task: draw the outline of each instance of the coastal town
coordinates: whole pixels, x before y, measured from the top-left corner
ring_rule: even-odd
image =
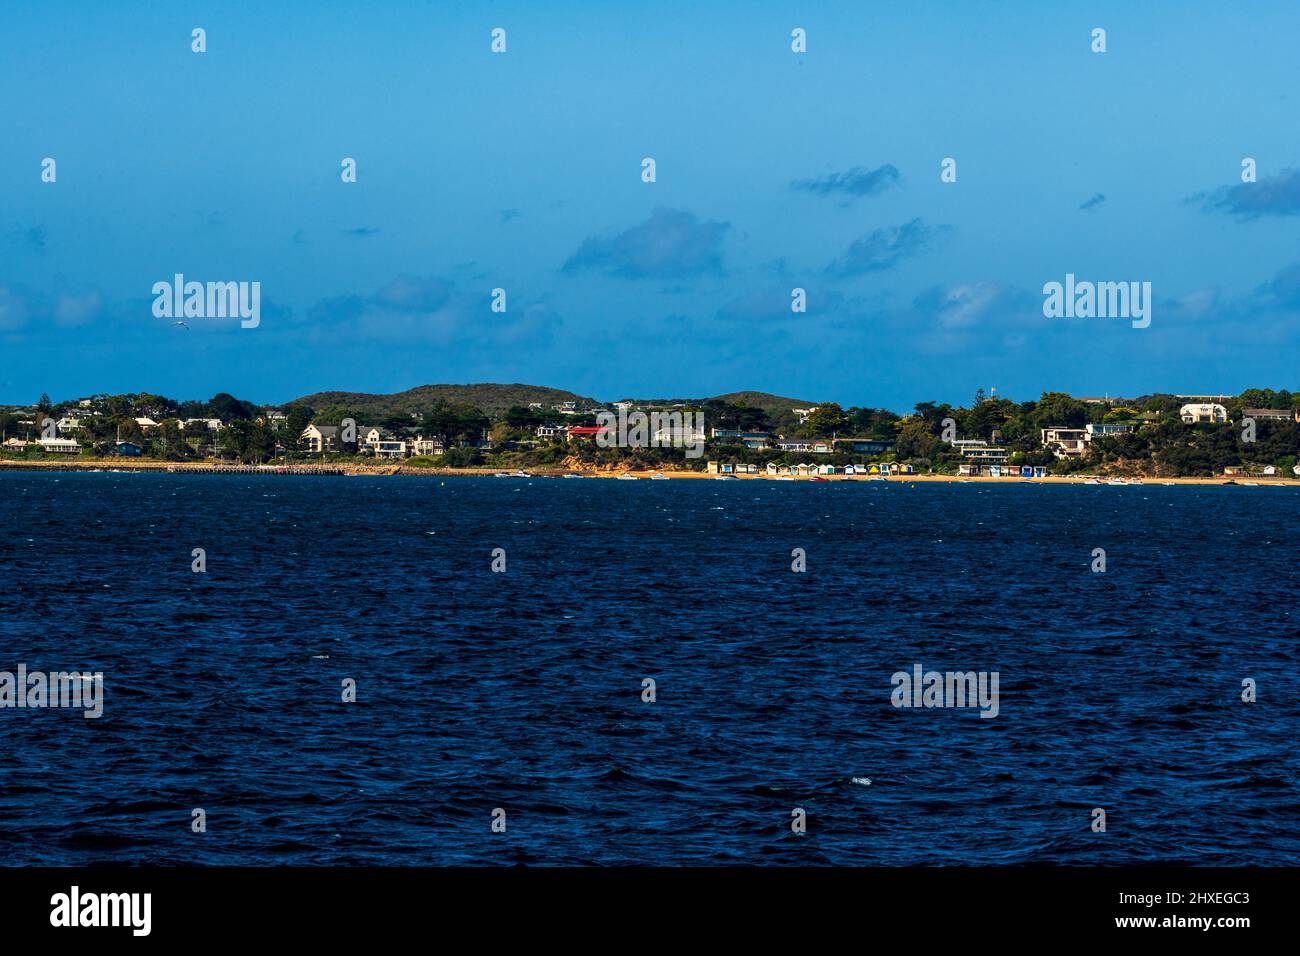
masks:
[[[616,477],[699,477],[804,480],[913,478],[1127,481],[1187,479],[1300,481],[1300,393],[1254,389],[1238,394],[1158,394],[1133,399],[1045,393],[1036,401],[1016,402],[979,390],[968,407],[922,402],[905,416],[880,408],[801,403],[756,391],[702,399],[599,402],[536,386],[468,386],[481,404],[456,399],[456,392],[418,402],[408,392],[386,397],[328,393],[278,406],[259,405],[222,393],[207,401],[178,402],[153,394],[97,395],[55,402],[44,396],[32,406],[0,406],[0,467],[146,467],[177,471],[250,469],[346,472],[457,472],[499,474],[592,474]],[[424,390],[463,388],[425,385]],[[628,420],[645,426],[628,430]]]

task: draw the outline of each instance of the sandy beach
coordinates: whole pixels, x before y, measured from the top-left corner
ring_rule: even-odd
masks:
[[[947,483],[1075,485],[1093,483],[1107,484],[1121,477],[1126,484],[1195,486],[1218,485],[1268,485],[1300,487],[1300,480],[1272,477],[1241,476],[1204,478],[1182,477],[1165,478],[1079,475],[1034,478],[919,474],[902,476],[819,476],[819,481],[864,483],[874,481],[908,484]],[[217,462],[176,463],[156,460],[72,461],[47,460],[31,461],[0,459],[0,470],[35,471],[123,472],[197,474],[227,473],[240,474],[274,473],[284,466],[234,467]],[[320,470],[333,474],[381,476],[398,475],[431,476],[491,476],[501,472],[500,468],[424,468],[392,463],[374,464],[340,462],[321,465],[301,464],[290,466],[291,472],[307,475]],[[532,477],[558,477],[571,473],[586,478],[618,479],[622,474],[646,480],[657,474],[672,480],[711,480],[773,481],[777,478],[765,474],[724,476],[697,471],[667,470],[580,470],[527,469]],[[798,482],[812,482],[812,476],[788,476]]]

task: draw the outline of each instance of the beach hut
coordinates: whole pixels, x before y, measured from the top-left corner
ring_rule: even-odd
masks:
[[[989,465],[989,472],[992,477],[1001,477],[1002,469],[1000,465]]]
[[[814,466],[807,463],[799,463],[797,466],[797,475],[807,477],[813,472]]]
[[[1038,478],[1045,478],[1047,474],[1047,470],[1046,466],[1034,466],[1033,471],[1033,477]]]
[[[915,469],[913,465],[909,463],[902,465],[902,473],[910,475],[915,474]]]
[[[779,473],[777,464],[774,462],[768,462],[766,466],[766,474],[769,476],[775,476]]]
[[[818,475],[831,475],[835,474],[835,466],[828,464],[818,465],[816,470]]]
[[[1034,472],[1032,466],[1021,466],[1020,472],[1021,477],[1028,478],[1034,477]]]
[[[851,477],[856,474],[856,470],[854,464],[849,464],[844,467],[844,473],[847,477]]]

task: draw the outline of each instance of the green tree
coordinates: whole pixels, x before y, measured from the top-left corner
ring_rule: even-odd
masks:
[[[437,440],[445,450],[450,450],[461,441],[479,439],[489,424],[489,420],[480,410],[471,405],[438,402],[421,423],[422,431]]]
[[[290,406],[286,414],[286,420],[280,434],[280,443],[286,448],[296,448],[303,432],[312,421],[314,412],[308,405],[299,403]]]
[[[228,393],[222,392],[212,397],[206,405],[210,417],[218,418],[224,423],[232,422],[238,420],[250,420],[255,417],[257,410],[252,403],[238,399]]]
[[[929,458],[938,443],[924,419],[919,417],[912,417],[903,420],[898,435],[895,450],[898,460]]]
[[[820,405],[809,415],[804,428],[811,436],[826,437],[831,437],[836,433],[845,431],[848,426],[848,418],[839,404],[835,403],[825,403]]]

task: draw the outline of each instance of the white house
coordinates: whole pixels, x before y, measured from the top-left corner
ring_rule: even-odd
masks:
[[[979,442],[969,442],[965,440],[960,440],[956,443],[964,459],[994,463],[1004,462],[1010,457],[1010,453],[1006,448]]]
[[[1042,444],[1050,448],[1058,459],[1081,456],[1086,453],[1091,434],[1085,429],[1079,429],[1060,426],[1041,429],[1041,438]]]
[[[1291,421],[1298,420],[1298,413],[1294,413],[1289,409],[1249,408],[1244,408],[1242,412],[1244,418],[1253,418],[1259,420]]]
[[[1189,403],[1183,405],[1180,410],[1180,417],[1185,424],[1206,423],[1222,423],[1228,421],[1228,414],[1226,409],[1223,405],[1216,403]]]
[[[194,431],[206,429],[207,431],[214,432],[218,431],[222,426],[221,420],[216,418],[191,418],[185,420],[182,424],[183,429]]]
[[[134,422],[143,429],[159,427],[159,423],[148,417],[135,417]]]
[[[64,438],[40,438],[38,443],[42,451],[52,453],[79,454],[81,449],[79,443],[73,440]]]
[[[299,440],[305,446],[308,451],[318,453],[325,451],[337,451],[339,447],[339,426],[334,426],[309,424],[303,431]]]
[[[811,450],[813,442],[809,439],[798,438],[790,439],[781,438],[774,442],[776,449],[787,452],[807,452]]]
[[[1136,431],[1137,425],[1133,424],[1111,423],[1088,423],[1085,427],[1089,441],[1099,437],[1129,433]]]
[[[367,443],[367,447],[371,448],[375,457],[397,459],[407,457],[407,442],[403,440],[387,439],[382,439]]]
[[[705,433],[703,428],[685,423],[676,423],[671,421],[654,431],[653,442],[659,447],[667,447],[677,445],[697,445],[705,441]]]

